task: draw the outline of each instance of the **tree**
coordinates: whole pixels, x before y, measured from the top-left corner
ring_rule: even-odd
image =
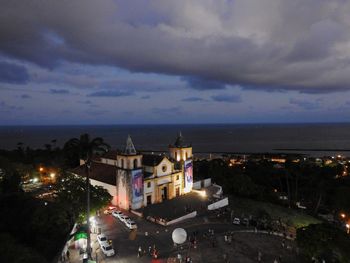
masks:
[[[324,259],[328,262],[350,262],[350,252],[348,248],[350,247],[350,239],[344,231],[337,228],[329,224],[324,223],[322,224],[312,224],[306,227],[301,228],[297,229],[297,240],[298,246],[303,250],[301,251],[310,258],[314,257],[320,259]]]
[[[86,214],[88,235],[87,244],[87,252],[91,258],[90,237],[89,217],[90,215],[90,182],[89,178],[90,173],[90,169],[93,156],[97,154],[97,155],[108,151],[109,145],[104,142],[103,138],[99,137],[93,138],[95,139],[90,140],[90,136],[87,134],[82,134],[79,139],[74,137],[65,143],[64,148],[68,151],[74,151],[79,153],[79,157],[83,160],[86,166],[86,199],[87,197]]]
[[[66,172],[62,174],[55,187],[54,185],[57,197],[56,200],[66,208],[70,210],[71,213],[74,217],[74,221],[82,222],[86,216],[83,215],[85,210],[84,205],[86,201],[86,183],[84,178],[75,176],[74,174]],[[110,201],[112,196],[108,192],[107,190],[102,187],[98,186],[94,186],[90,185],[90,194],[91,198],[90,203],[90,209],[92,213],[107,205]]]
[[[5,193],[10,193],[21,192],[21,176],[18,171],[14,168],[13,164],[10,162],[5,158],[0,158],[0,192]]]

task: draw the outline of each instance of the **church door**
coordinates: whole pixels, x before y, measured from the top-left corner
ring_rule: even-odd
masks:
[[[162,200],[166,200],[167,198],[167,187],[163,187],[161,191],[162,199]]]

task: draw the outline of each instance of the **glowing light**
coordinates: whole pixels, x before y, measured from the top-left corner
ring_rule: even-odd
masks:
[[[43,172],[44,168],[42,167],[40,167],[39,170],[41,172]]]
[[[33,181],[33,183],[36,183],[40,180],[38,178],[34,178]]]
[[[50,176],[53,180],[55,178],[56,174],[54,173],[50,173]]]
[[[340,214],[341,218],[345,218],[347,216],[343,213]]]
[[[204,198],[207,197],[206,191],[204,190],[191,190],[197,193],[202,197]]]

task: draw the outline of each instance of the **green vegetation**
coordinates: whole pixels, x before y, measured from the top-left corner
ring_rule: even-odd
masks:
[[[266,202],[240,197],[234,196],[230,196],[229,201],[230,205],[234,211],[234,214],[241,217],[247,217],[250,215],[257,216],[261,211],[265,211],[271,218],[271,219],[276,220],[280,219],[284,224],[297,228],[306,226],[310,224],[316,224],[321,222],[318,219],[294,209],[290,209],[282,206]]]
[[[211,177],[213,181],[223,186],[225,193],[244,197],[248,197],[257,200],[270,202],[290,207],[296,207],[296,203],[300,202],[308,208],[309,213],[318,214],[321,209],[336,214],[342,211],[350,213],[350,176],[344,177],[340,176],[344,170],[344,166],[340,164],[326,165],[319,165],[311,161],[300,159],[297,163],[287,159],[286,163],[282,164],[277,164],[266,159],[258,159],[250,158],[249,160],[241,164],[230,166],[228,161],[220,159],[196,161],[194,165],[194,178],[207,178]],[[284,196],[285,201],[279,199],[280,196]]]
[[[87,191],[90,187],[92,213],[109,203],[111,198],[108,192],[101,187],[92,187],[85,178],[76,177],[70,173],[62,171],[68,167],[79,164],[79,157],[87,157],[86,150],[90,159],[96,151],[95,147],[104,144],[102,138],[97,138],[90,141],[87,134],[81,136],[82,142],[88,141],[89,147],[79,144],[75,144],[75,139],[70,140],[63,150],[55,146],[55,140],[50,144],[46,144],[44,149],[33,150],[28,147],[24,149],[23,144],[19,143],[18,148],[12,151],[0,150],[0,225],[1,261],[8,262],[51,262],[55,256],[59,253],[66,241],[69,233],[75,222],[81,222],[86,219]],[[38,166],[51,167],[57,172],[54,177],[57,183],[53,186],[54,196],[48,200],[36,199],[34,193],[27,193],[22,190],[22,182],[34,177],[43,179],[49,175],[49,170],[38,173]],[[92,149],[88,150],[91,145]]]
[[[70,173],[64,173],[60,178],[60,179],[55,186],[56,194],[57,195],[56,202],[60,203],[65,207],[70,210],[71,214],[74,215],[75,221],[79,222],[83,222],[86,218],[86,182],[84,178],[78,177]],[[110,203],[111,197],[107,190],[99,186],[94,186],[90,185],[91,207],[90,215],[96,214],[96,211]]]
[[[327,262],[337,262],[346,263],[350,262],[350,240],[347,234],[343,231],[335,227],[328,224],[313,224],[306,227],[301,228],[297,230],[297,241],[298,245],[306,255],[310,258],[314,257],[319,260],[323,259]]]

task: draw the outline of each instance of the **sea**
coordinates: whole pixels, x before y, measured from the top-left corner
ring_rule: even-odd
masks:
[[[108,125],[46,126],[0,126],[0,149],[16,149],[18,143],[23,143],[25,147],[40,148],[56,139],[56,146],[63,146],[65,142],[71,138],[78,137],[85,132],[94,137],[102,137],[114,149],[122,149],[129,134],[131,136],[137,150],[144,151],[166,152],[169,144],[173,144],[179,132],[183,135],[185,142],[192,144],[194,153],[199,155],[229,153],[245,154],[254,153],[299,153],[313,156],[350,155],[350,123],[336,123],[329,124],[324,123],[320,124],[204,124],[192,125],[188,124],[166,125]]]

